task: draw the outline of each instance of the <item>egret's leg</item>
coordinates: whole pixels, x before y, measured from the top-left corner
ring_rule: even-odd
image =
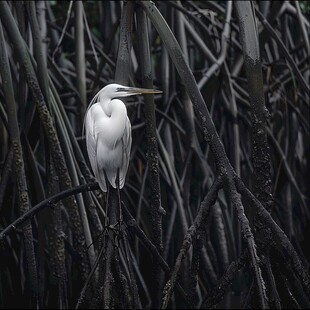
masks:
[[[108,214],[109,198],[110,187],[108,184],[107,189],[106,199],[105,212],[105,226],[107,229],[108,225]]]
[[[107,234],[109,239],[113,241],[112,242],[114,245],[113,236],[110,234],[109,229],[113,229],[110,225],[108,215],[109,204],[110,192],[111,188],[110,185],[107,185],[106,203],[106,207],[105,210],[106,214],[105,219],[105,230]],[[107,181],[107,178],[106,179]]]
[[[108,182],[107,181],[107,177],[105,171],[104,172],[104,176],[106,181],[107,187],[106,201],[105,210],[105,228],[109,227],[108,226],[108,208],[109,202],[110,190],[110,186]]]
[[[119,168],[117,171],[117,175],[116,182],[118,194],[118,198],[119,214],[119,233],[120,235],[121,225],[121,218],[122,220],[121,213],[121,202],[120,195],[119,180]]]

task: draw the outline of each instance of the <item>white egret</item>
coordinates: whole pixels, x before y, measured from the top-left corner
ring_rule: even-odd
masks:
[[[127,110],[125,104],[117,98],[141,94],[149,94],[162,93],[158,90],[129,87],[117,84],[109,84],[100,90],[93,98],[86,112],[84,122],[86,134],[86,140],[87,150],[92,170],[97,180],[102,191],[107,193],[106,177],[111,185],[115,188],[119,185],[120,190],[124,186],[126,174],[128,169],[131,146],[132,142],[131,131],[131,124],[127,114]],[[117,175],[118,177],[118,184],[117,184]]]

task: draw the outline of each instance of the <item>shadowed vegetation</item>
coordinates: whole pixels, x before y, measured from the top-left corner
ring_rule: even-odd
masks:
[[[309,137],[310,83],[309,5],[307,1],[8,1],[0,1],[0,251],[1,257],[0,280],[0,308],[217,308],[310,308],[309,255],[307,251],[309,240],[309,169],[310,141]],[[106,210],[107,196],[101,192],[91,172],[82,131],[84,115],[89,102],[102,87],[114,82],[130,86],[160,89],[164,93],[147,96],[136,96],[125,99],[132,128],[132,148],[126,182],[121,194],[122,222],[118,221],[119,206],[112,203]]]

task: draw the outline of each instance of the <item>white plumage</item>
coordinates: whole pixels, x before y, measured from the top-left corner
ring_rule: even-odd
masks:
[[[125,104],[117,98],[140,94],[144,94],[161,93],[161,91],[123,86],[118,84],[109,84],[98,92],[92,100],[86,112],[84,123],[86,135],[86,142],[87,150],[92,170],[103,192],[107,191],[106,177],[113,188],[117,188],[116,180],[118,168],[119,170],[119,189],[123,188],[128,168],[132,141],[131,132],[131,124],[127,114],[127,110]]]

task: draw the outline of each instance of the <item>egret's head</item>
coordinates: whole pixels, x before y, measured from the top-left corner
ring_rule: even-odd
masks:
[[[147,89],[132,87],[125,86],[118,84],[109,84],[102,89],[101,89],[99,93],[97,94],[101,97],[103,97],[111,99],[115,98],[124,97],[135,95],[144,94],[153,94],[162,93],[162,91],[153,89]]]

